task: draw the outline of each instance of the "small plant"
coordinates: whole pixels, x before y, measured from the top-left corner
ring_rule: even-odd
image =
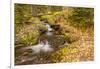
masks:
[[[52,60],[52,62],[56,62],[54,63],[60,62],[64,59],[65,55],[69,52],[69,48],[67,47],[65,47],[57,51],[50,56]]]

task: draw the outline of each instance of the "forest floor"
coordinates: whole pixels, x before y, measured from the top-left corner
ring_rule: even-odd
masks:
[[[88,29],[84,31],[83,31],[80,29],[78,29],[69,25],[65,25],[66,29],[70,32],[67,32],[71,35],[75,35],[74,36],[78,37],[78,40],[74,42],[64,49],[66,49],[67,49],[66,53],[64,53],[61,61],[59,62],[73,62],[88,61],[93,61],[94,59],[94,38],[93,29]],[[61,50],[56,52],[56,54],[59,52],[61,52],[63,49],[63,47]],[[54,61],[55,63],[56,61],[56,57]],[[53,54],[56,56],[57,56],[57,55]]]

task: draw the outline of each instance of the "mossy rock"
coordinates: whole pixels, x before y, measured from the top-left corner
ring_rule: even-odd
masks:
[[[64,36],[66,39],[68,43],[72,43],[78,40],[79,38],[74,35],[70,33],[65,33]]]
[[[59,48],[59,46],[64,44],[66,41],[66,40],[63,35],[54,35],[52,36],[48,36],[48,40],[50,45],[55,48]]]

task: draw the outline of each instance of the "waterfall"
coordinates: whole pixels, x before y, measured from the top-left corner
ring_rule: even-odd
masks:
[[[41,51],[44,52],[49,52],[53,51],[53,48],[51,48],[51,44],[50,46],[47,40],[39,40],[39,44],[29,47],[35,52],[33,53],[40,53]],[[45,23],[45,25],[48,30],[46,33],[46,35],[52,35],[52,32],[51,31],[53,30],[49,24],[47,23]]]
[[[49,32],[53,30],[52,29],[49,24],[46,24],[46,28],[47,27]]]
[[[46,33],[46,35],[52,35],[52,32],[51,31],[53,30],[49,24],[47,22],[46,25],[45,25],[48,30]]]
[[[44,52],[49,52],[53,51],[53,48],[51,48],[51,44],[50,46],[47,40],[39,40],[39,44],[29,47],[35,52],[33,53],[40,53],[41,51]],[[46,33],[46,35],[52,35],[52,32],[51,31],[53,30],[49,24],[47,23],[45,23],[45,25],[48,30]]]

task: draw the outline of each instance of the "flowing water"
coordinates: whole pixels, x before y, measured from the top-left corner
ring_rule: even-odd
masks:
[[[48,54],[53,52],[54,51],[55,51],[53,47],[51,47],[53,46],[49,44],[48,40],[39,40],[37,45],[30,46],[21,48],[21,49],[15,51],[20,52],[20,54],[18,57],[17,56],[15,60],[17,61],[15,62],[17,66],[17,64],[23,65],[22,64],[26,65],[24,64],[34,64],[47,63],[51,63],[51,61],[49,60],[47,60]],[[49,24],[47,23],[43,23],[46,27],[48,30],[45,34],[45,35],[50,36],[52,37],[53,35],[53,31],[52,33],[53,30]]]
[[[47,27],[48,31],[45,33],[48,35],[52,35],[53,34],[52,31],[53,30],[47,22],[45,26]]]
[[[40,42],[39,44],[27,47],[21,49],[24,50],[31,49],[33,52],[33,54],[39,54],[41,52],[46,52],[44,53],[48,52],[52,52],[53,50],[54,49],[50,47],[52,46],[48,44],[48,42],[47,40],[45,45],[43,42]]]

